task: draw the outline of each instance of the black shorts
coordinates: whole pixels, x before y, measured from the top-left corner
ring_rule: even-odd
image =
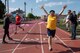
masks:
[[[50,36],[54,37],[56,32],[56,30],[53,30],[47,29],[48,36]]]

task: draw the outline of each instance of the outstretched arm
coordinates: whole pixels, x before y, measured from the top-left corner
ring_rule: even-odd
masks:
[[[39,7],[46,13],[47,16],[48,14],[48,13],[44,7],[44,6]]]
[[[62,9],[59,14],[59,15],[63,15],[62,14],[67,6],[68,5],[64,5]]]

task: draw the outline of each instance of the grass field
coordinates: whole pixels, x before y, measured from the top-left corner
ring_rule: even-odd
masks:
[[[64,19],[61,19],[59,23],[57,25],[58,27],[66,31],[68,31],[66,29],[66,25],[64,25],[62,24]],[[77,35],[80,35],[80,25],[78,25],[77,28]],[[69,30],[68,32],[70,32]],[[70,30],[71,30],[71,29],[70,28]]]

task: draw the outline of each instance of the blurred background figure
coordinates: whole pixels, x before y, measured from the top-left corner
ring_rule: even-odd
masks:
[[[22,20],[20,15],[17,13],[16,14],[16,18],[15,16],[16,20],[16,24],[15,35],[17,32],[17,27],[18,27],[24,31],[24,27],[23,29],[20,25],[21,25],[21,20]]]
[[[10,37],[9,32],[9,26],[11,22],[9,18],[10,18],[11,14],[7,13],[6,13],[4,18],[4,22],[3,26],[4,32],[2,43],[7,43],[5,40],[6,36],[7,36],[9,40],[14,40]]]

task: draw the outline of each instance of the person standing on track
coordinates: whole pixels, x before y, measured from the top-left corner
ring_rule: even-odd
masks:
[[[70,23],[68,23],[70,22],[66,23],[66,30],[69,31],[70,31]],[[69,17],[69,15],[66,16],[68,17],[66,17],[64,22],[67,22]]]
[[[20,26],[21,22],[21,18],[19,14],[17,12],[16,17],[16,24],[15,35],[17,32],[17,27],[21,28],[23,31],[25,31],[23,30],[25,29]]]
[[[72,40],[76,39],[76,33],[77,21],[77,15],[76,15],[74,10],[73,12],[70,10],[68,10],[69,17],[67,22],[63,23],[65,24],[69,22],[71,23],[71,38]]]
[[[54,10],[51,10],[49,15],[48,13],[45,9],[44,6],[41,6],[41,9],[44,10],[44,11],[48,17],[47,22],[47,27],[48,39],[49,50],[52,51],[52,39],[55,35],[56,31],[57,17],[57,16],[61,15],[67,6],[65,5],[64,5],[60,13],[58,14],[60,15],[56,15]]]
[[[9,35],[9,28],[10,22],[11,24],[9,17],[12,16],[8,13],[6,13],[4,19],[3,28],[4,30],[4,34],[3,38],[2,43],[7,43],[5,40],[6,36],[7,36],[9,40],[13,40]]]

